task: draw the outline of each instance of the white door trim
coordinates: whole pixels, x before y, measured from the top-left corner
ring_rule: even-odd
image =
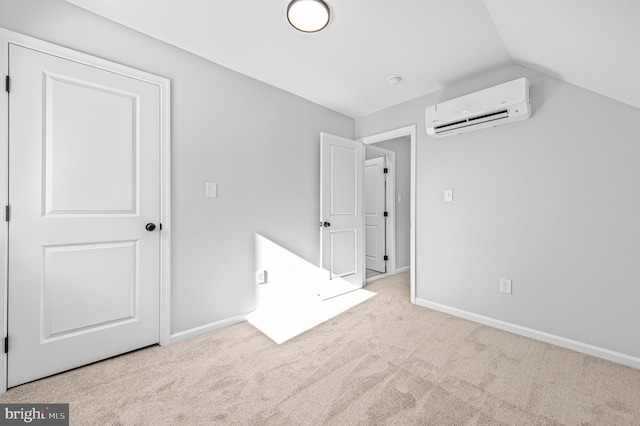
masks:
[[[411,302],[415,303],[416,299],[416,279],[417,275],[416,254],[416,174],[417,148],[416,124],[380,133],[361,138],[360,141],[366,145],[396,138],[409,136],[411,145],[410,152],[410,163],[411,175],[410,184],[411,188],[410,193],[410,201],[411,205],[410,210],[410,276]]]
[[[8,44],[18,45],[31,49],[150,83],[159,87],[161,96],[161,127],[160,132],[161,142],[160,187],[161,193],[160,222],[163,228],[160,237],[160,344],[164,345],[170,343],[170,241],[171,226],[170,209],[171,204],[170,191],[170,80],[165,78],[53,44],[8,30],[0,28],[0,64],[2,83],[0,98],[0,204],[2,211],[2,225],[0,229],[0,278],[1,282],[0,301],[0,326],[2,341],[1,349],[2,359],[0,366],[0,394],[7,391],[7,356],[3,351],[4,339],[7,335],[7,306],[8,224],[5,215],[4,206],[8,205],[8,133],[8,125],[7,121],[9,102],[9,97],[4,85],[9,70],[8,57]]]
[[[386,253],[389,257],[389,261],[387,261],[387,266],[386,273],[378,275],[366,280],[367,283],[396,273],[396,245],[395,228],[396,224],[395,185],[395,173],[396,169],[395,162],[395,152],[375,146],[367,146],[364,148],[387,158],[387,167],[390,171],[387,174],[387,182],[385,195],[386,199],[388,216],[386,226]]]

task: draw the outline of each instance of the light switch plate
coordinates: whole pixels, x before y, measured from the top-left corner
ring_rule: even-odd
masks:
[[[207,182],[206,185],[205,193],[205,197],[209,198],[213,198],[217,197],[217,184],[215,183]]]
[[[265,270],[259,270],[257,271],[256,272],[256,284],[266,284],[267,282],[267,271]]]
[[[445,189],[444,192],[444,201],[447,202],[452,202],[453,200],[453,189]]]

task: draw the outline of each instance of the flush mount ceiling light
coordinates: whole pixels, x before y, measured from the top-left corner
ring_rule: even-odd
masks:
[[[297,30],[310,33],[319,31],[326,27],[330,19],[330,12],[329,8],[325,2],[321,0],[294,0],[289,3],[287,10],[287,18],[290,24]]]

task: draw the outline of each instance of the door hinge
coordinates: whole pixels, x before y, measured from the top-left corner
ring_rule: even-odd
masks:
[[[383,173],[387,174],[388,172],[388,168],[384,168],[383,171]]]
[[[7,354],[8,352],[9,342],[8,335],[4,340],[4,353]]]
[[[388,217],[388,212],[385,211],[384,213],[384,217]]]
[[[9,75],[7,75],[5,79],[5,88],[7,93],[10,93],[10,82],[11,80]]]
[[[384,255],[384,256],[383,260],[386,261],[390,260],[389,259],[388,255]]]
[[[10,206],[7,205],[5,209],[5,219],[7,222],[10,221]]]

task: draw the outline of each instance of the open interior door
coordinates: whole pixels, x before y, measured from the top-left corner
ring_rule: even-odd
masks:
[[[386,202],[385,157],[379,157],[371,159],[365,161],[365,191],[364,204],[365,226],[365,264],[367,269],[382,273],[386,273]]]
[[[361,288],[364,281],[364,242],[363,191],[364,147],[362,143],[325,133],[321,133],[321,162],[320,167],[321,195],[320,199],[321,255],[321,267],[328,273],[328,281],[320,283],[319,294],[323,300]]]

